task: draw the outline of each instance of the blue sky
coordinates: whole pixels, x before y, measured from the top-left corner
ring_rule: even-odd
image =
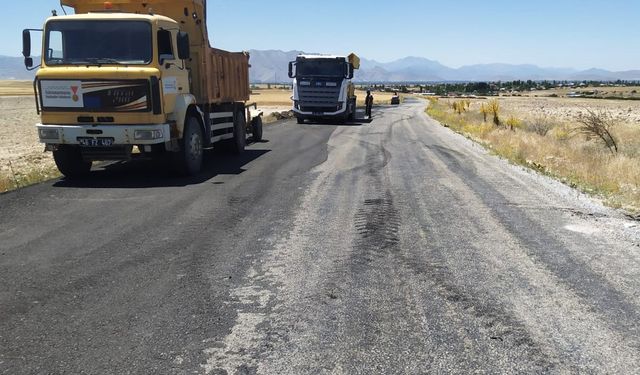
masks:
[[[355,0],[209,0],[209,31],[217,48],[232,50],[262,49],[301,50],[309,52],[336,53],[356,52],[361,56],[385,62],[408,56],[422,56],[453,67],[479,63],[530,63],[546,67],[603,68],[613,70],[640,69],[640,25],[640,0],[454,0],[371,0],[367,1]],[[26,27],[39,27],[52,9],[60,9],[58,0],[29,0],[4,4],[9,14],[0,26],[0,55],[19,56],[21,48],[20,30]]]

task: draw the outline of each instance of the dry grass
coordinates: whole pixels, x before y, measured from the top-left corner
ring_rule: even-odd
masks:
[[[497,154],[506,158],[515,163],[527,166],[554,177],[585,192],[603,197],[608,204],[614,207],[621,207],[634,212],[640,211],[640,129],[636,121],[630,121],[629,117],[617,118],[618,124],[613,131],[614,136],[620,141],[620,153],[614,154],[598,142],[588,140],[574,131],[578,126],[575,118],[549,115],[546,120],[553,124],[545,136],[527,127],[527,123],[536,115],[522,110],[521,103],[502,100],[503,118],[510,116],[524,119],[522,127],[513,131],[504,126],[498,127],[493,124],[490,117],[488,123],[484,123],[480,108],[480,103],[471,104],[471,111],[458,115],[452,110],[450,100],[432,100],[427,112],[435,119],[485,145]],[[629,105],[625,103],[608,103],[609,107]],[[565,99],[568,108],[572,106],[573,99]]]
[[[614,97],[635,98],[640,98],[639,91],[640,93],[640,87],[636,86],[619,86],[621,87],[610,86],[594,87],[589,86],[585,87],[571,88],[567,87],[559,88],[554,88],[547,90],[536,90],[529,92],[522,93],[522,95],[535,96],[547,96],[552,95],[565,96],[573,92],[596,92],[597,96],[604,97],[610,96]]]
[[[257,102],[259,107],[286,107],[290,108],[292,105],[291,97],[292,95],[292,90],[272,89],[254,89],[250,98],[250,102]]]
[[[34,93],[33,86],[33,82],[29,81],[3,80],[0,80],[0,97],[13,96],[24,96],[28,95],[32,96]]]

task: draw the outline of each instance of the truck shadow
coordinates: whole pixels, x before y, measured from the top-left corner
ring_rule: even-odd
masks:
[[[206,182],[219,175],[238,175],[246,171],[244,166],[270,152],[271,150],[248,150],[239,156],[216,151],[209,151],[205,153],[205,158],[202,172],[196,176],[184,177],[176,176],[168,162],[151,160],[136,160],[108,163],[96,166],[86,178],[73,180],[62,178],[52,185],[57,188],[127,188],[131,189],[140,188],[169,187],[178,187],[201,184]]]
[[[357,118],[352,121],[345,122],[341,122],[328,120],[307,120],[304,125],[325,125],[329,126],[348,127],[353,127],[362,126],[371,123],[372,119]]]
[[[364,125],[364,121],[356,120],[357,121],[342,123],[327,121],[315,121],[307,122],[303,125],[310,126],[325,126],[350,127],[355,127],[362,126]]]

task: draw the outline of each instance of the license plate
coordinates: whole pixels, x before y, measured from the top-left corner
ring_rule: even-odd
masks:
[[[81,146],[88,147],[109,147],[113,146],[114,140],[114,138],[96,138],[84,137],[80,137],[79,136],[78,141]]]

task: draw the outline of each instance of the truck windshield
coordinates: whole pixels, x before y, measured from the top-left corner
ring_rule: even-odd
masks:
[[[45,61],[47,65],[74,65],[97,64],[121,64],[144,65],[151,63],[153,54],[151,24],[141,21],[52,21],[47,24],[45,39]]]
[[[299,61],[296,66],[297,75],[311,77],[344,77],[345,73],[345,62],[334,59],[308,59],[303,61]]]

